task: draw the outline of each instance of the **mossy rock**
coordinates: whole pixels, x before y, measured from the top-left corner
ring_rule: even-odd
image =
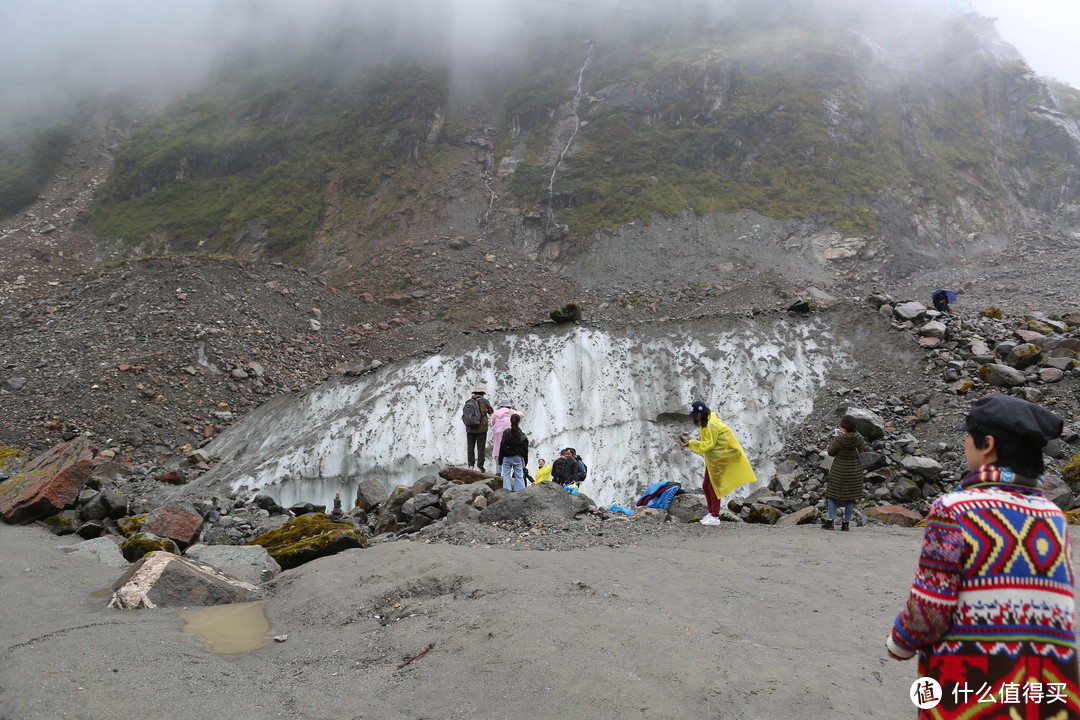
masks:
[[[148,553],[156,551],[163,551],[178,555],[180,554],[180,550],[176,543],[171,539],[159,537],[149,533],[137,533],[121,542],[120,547],[125,559],[129,562],[136,562]]]
[[[367,536],[350,523],[333,521],[327,513],[311,513],[295,518],[279,528],[265,533],[250,541],[248,545],[261,545],[283,569],[290,569],[315,559],[337,553],[347,549],[367,547]]]
[[[78,527],[80,523],[76,510],[69,509],[45,518],[39,521],[43,525],[51,532],[56,535],[61,536],[74,533]]]
[[[581,306],[577,303],[571,302],[564,306],[551,311],[549,315],[552,320],[557,323],[576,322],[581,321],[583,316]]]
[[[1002,319],[1003,313],[999,307],[995,306],[990,306],[980,311],[978,315],[993,319]]]
[[[139,532],[142,526],[148,517],[148,514],[140,514],[142,515],[124,517],[117,520],[116,523],[118,528],[125,537],[130,537]]]
[[[762,505],[754,505],[750,510],[746,518],[746,522],[750,523],[765,524],[775,524],[783,514],[781,510],[772,506]]]
[[[1069,525],[1080,525],[1080,509],[1065,512],[1065,516]]]
[[[1044,334],[1051,334],[1055,332],[1053,327],[1041,321],[1031,318],[1027,318],[1025,321],[1026,326],[1032,330]]]
[[[1062,469],[1062,477],[1065,482],[1071,485],[1080,483],[1080,454],[1076,454]]]
[[[14,474],[25,462],[27,458],[27,454],[18,448],[3,446],[0,449],[0,473]]]

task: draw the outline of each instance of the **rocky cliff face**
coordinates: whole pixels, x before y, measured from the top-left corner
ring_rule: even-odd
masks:
[[[537,268],[554,269],[610,297],[705,285],[709,291],[729,289],[768,271],[797,282],[827,283],[837,277],[898,275],[1005,247],[1021,231],[1065,229],[1080,222],[1080,92],[1039,80],[985,18],[943,18],[879,17],[869,20],[792,9],[765,15],[680,16],[660,22],[652,15],[627,12],[617,22],[581,21],[570,32],[533,26],[513,57],[491,58],[468,78],[437,53],[373,65],[370,51],[343,59],[340,49],[350,30],[343,26],[317,50],[267,62],[265,54],[238,55],[214,82],[169,107],[113,148],[115,159],[91,206],[54,238],[67,232],[92,241],[97,261],[170,252],[218,253],[299,263],[327,278],[389,296],[412,290],[417,274],[403,278],[397,255],[426,263],[423,244],[452,242],[521,255]]]

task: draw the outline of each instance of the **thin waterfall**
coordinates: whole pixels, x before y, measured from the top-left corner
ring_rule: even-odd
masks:
[[[552,170],[546,192],[546,208],[549,228],[554,216],[553,200],[554,196],[554,184],[555,178],[580,129],[581,122],[578,112],[583,94],[584,73],[592,58],[593,52],[593,46],[591,41],[588,45],[586,55],[583,63],[579,70],[575,94],[568,104],[574,123],[573,130],[558,157]]]

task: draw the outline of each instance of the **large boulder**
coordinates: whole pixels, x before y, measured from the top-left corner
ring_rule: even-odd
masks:
[[[914,301],[910,301],[897,304],[893,309],[895,316],[902,321],[914,321],[926,314],[927,308],[921,303]]]
[[[277,529],[260,535],[247,544],[261,545],[283,569],[290,569],[315,559],[338,553],[344,550],[367,547],[367,535],[349,522],[337,522],[324,513],[314,513],[295,518]]]
[[[444,510],[448,511],[457,504],[462,503],[472,505],[476,497],[481,496],[486,498],[491,495],[493,491],[484,483],[471,483],[473,484],[453,485],[445,488],[440,497],[440,501]]]
[[[130,564],[125,558],[119,545],[112,539],[104,537],[99,537],[93,539],[85,540],[73,546],[63,547],[63,551],[82,557],[96,560],[109,567],[118,568],[127,568]]]
[[[446,467],[439,471],[438,475],[443,479],[451,482],[466,483],[485,482],[491,479],[491,475],[467,468],[453,467]]]
[[[141,532],[155,535],[159,537],[173,540],[182,549],[189,546],[196,541],[203,524],[204,519],[190,500],[185,498],[173,501],[151,511],[141,527]]]
[[[28,523],[59,512],[74,502],[85,485],[93,469],[92,459],[93,455],[89,440],[83,436],[78,436],[49,450],[23,465],[17,473],[0,483],[0,518],[11,523]]]
[[[845,414],[850,415],[856,420],[856,430],[868,440],[874,440],[884,437],[885,433],[885,421],[878,415],[870,410],[854,407],[848,407]]]
[[[171,539],[160,537],[151,533],[138,532],[124,539],[120,544],[120,548],[127,561],[136,562],[145,556],[154,552],[166,552],[172,554],[180,554],[180,549],[176,542]]]
[[[697,492],[690,492],[684,491],[676,494],[673,498],[667,510],[670,518],[673,522],[680,522],[684,523],[695,522],[708,514],[707,502],[704,494]]]
[[[128,502],[127,497],[111,489],[103,489],[95,494],[81,509],[81,517],[85,520],[102,520],[107,518],[115,520],[125,517],[128,512]]]
[[[518,492],[513,492],[492,503],[480,513],[479,521],[485,523],[519,520],[530,523],[538,523],[553,524],[575,519],[578,515],[588,511],[593,504],[583,493],[572,494],[558,484],[545,482],[531,485]]]
[[[1024,343],[1013,348],[1008,354],[1005,359],[1005,363],[1009,366],[1021,370],[1037,364],[1041,361],[1043,354],[1042,348],[1033,343]]]
[[[211,566],[224,573],[254,585],[269,581],[281,572],[281,567],[269,554],[264,547],[257,545],[237,546],[196,544],[186,550],[184,556]]]
[[[1026,384],[1026,377],[1023,372],[1007,365],[995,363],[990,363],[979,367],[978,372],[983,381],[995,387],[1018,387]]]
[[[922,520],[921,515],[905,507],[893,505],[885,505],[883,506],[878,506],[867,509],[865,514],[869,517],[873,518],[888,524],[904,527],[912,527]]]
[[[108,607],[123,609],[206,606],[261,600],[261,591],[253,585],[225,575],[211,567],[167,552],[152,552],[134,564],[113,586],[114,593]]]
[[[761,504],[753,504],[745,515],[745,520],[747,523],[766,524],[776,524],[784,512],[779,508],[771,505]]]
[[[359,507],[368,512],[381,504],[389,497],[390,493],[384,482],[375,478],[364,478],[358,484],[355,499],[355,506]]]
[[[809,506],[797,511],[784,515],[777,520],[776,525],[779,527],[810,524],[814,523],[817,517],[816,507]]]
[[[934,481],[938,479],[943,471],[942,465],[937,461],[927,457],[921,456],[907,455],[900,459],[902,467],[925,480]]]

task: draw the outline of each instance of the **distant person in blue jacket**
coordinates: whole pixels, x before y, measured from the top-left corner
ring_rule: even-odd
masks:
[[[956,301],[956,294],[946,289],[940,289],[933,293],[931,297],[934,308],[940,312],[951,314],[950,303]]]

